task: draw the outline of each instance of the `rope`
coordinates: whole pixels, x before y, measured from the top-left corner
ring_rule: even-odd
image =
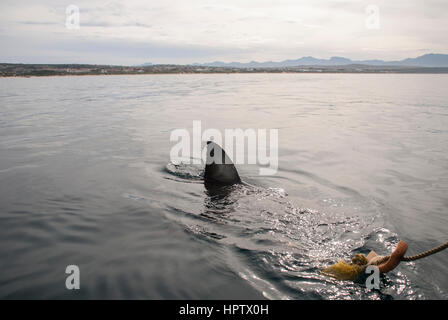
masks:
[[[405,261],[408,262],[418,260],[428,256],[432,255],[445,249],[448,248],[448,242],[445,243],[435,248],[434,248],[421,253],[413,256],[406,256],[401,258],[401,261]],[[376,261],[375,264],[379,265],[389,260],[390,256],[385,256]]]
[[[404,257],[400,260],[405,261],[413,261],[429,256],[445,249],[448,248],[448,242],[446,242],[446,243],[427,251],[416,255],[407,257]]]

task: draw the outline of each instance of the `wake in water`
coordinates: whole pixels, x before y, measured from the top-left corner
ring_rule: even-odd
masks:
[[[289,200],[285,190],[277,188],[262,188],[240,184],[235,185],[204,189],[203,206],[198,209],[192,209],[187,206],[169,206],[169,218],[177,220],[184,225],[186,231],[202,241],[216,245],[226,256],[226,261],[231,269],[239,276],[247,281],[267,298],[274,299],[379,299],[402,298],[411,299],[417,297],[406,276],[399,272],[395,272],[381,276],[382,282],[380,290],[371,291],[365,288],[364,277],[355,282],[342,282],[327,277],[321,274],[322,269],[340,259],[348,259],[356,253],[367,253],[373,249],[379,252],[390,252],[400,240],[396,236],[379,224],[379,214],[370,217],[320,212],[309,208],[299,208]],[[182,183],[203,183],[204,171],[200,166],[169,163],[165,169],[167,179],[172,179]]]

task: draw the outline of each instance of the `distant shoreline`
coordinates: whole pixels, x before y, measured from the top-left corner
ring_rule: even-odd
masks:
[[[269,73],[277,74],[284,73],[310,73],[314,74],[319,73],[335,74],[339,73],[360,74],[448,74],[448,67],[421,67],[399,66],[382,66],[360,65],[326,66],[301,66],[274,68],[276,67],[254,68],[220,67],[181,65],[174,65],[126,66],[90,65],[66,64],[18,64],[0,63],[0,77],[34,77],[57,76],[119,75],[141,75],[172,74],[240,74]]]
[[[186,75],[184,76],[193,75],[226,75],[249,74],[357,74],[361,75],[372,74],[384,75],[393,74],[406,74],[437,75],[448,74],[448,71],[440,72],[320,72],[314,71],[316,72],[237,72],[239,73],[231,72],[219,72],[197,73],[152,73],[130,74],[70,74],[48,75],[0,75],[0,78],[40,78],[73,77],[79,77],[98,76],[102,77],[113,76],[146,76],[151,75],[155,76],[160,75],[160,76],[169,75]]]

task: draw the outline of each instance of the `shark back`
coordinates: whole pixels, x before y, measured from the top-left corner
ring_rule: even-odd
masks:
[[[217,144],[211,141],[207,141],[207,160],[205,168],[204,178],[205,184],[231,185],[241,183],[241,180],[235,167],[233,163],[222,148]]]

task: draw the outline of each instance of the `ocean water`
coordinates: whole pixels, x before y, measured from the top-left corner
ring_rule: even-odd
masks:
[[[448,241],[448,75],[390,74],[231,74],[227,75],[169,75],[0,78],[0,298],[53,299],[448,299],[448,251],[411,263],[403,263],[392,272],[381,276],[380,290],[369,290],[363,281],[338,281],[320,274],[322,268],[358,253],[376,252],[388,255],[401,239],[409,244],[408,254],[415,254]],[[276,175],[260,177],[257,165],[237,165],[241,178],[254,186],[235,186],[223,194],[216,194],[205,188],[202,182],[203,166],[190,164],[176,166],[170,162],[171,130],[184,128],[191,131],[194,120],[200,120],[203,128],[279,129],[279,167]],[[80,290],[66,290],[67,265],[77,265],[80,270]]]

